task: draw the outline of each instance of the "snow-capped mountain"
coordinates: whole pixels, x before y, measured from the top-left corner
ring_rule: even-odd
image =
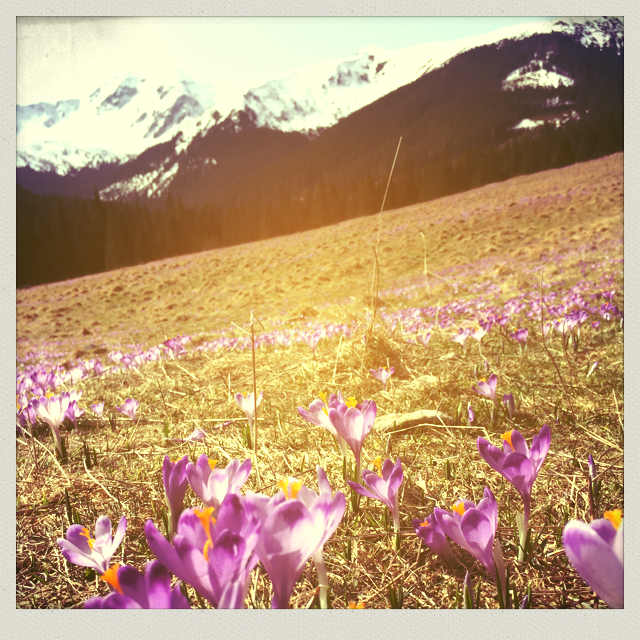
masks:
[[[84,150],[88,163],[106,150],[105,162],[111,161],[111,155],[138,154],[151,146],[169,140],[179,132],[185,121],[200,115],[217,97],[212,87],[202,83],[196,83],[179,70],[170,69],[152,74],[143,73],[120,75],[96,88],[90,95],[53,104],[43,103],[17,107],[17,144],[19,153],[28,154],[30,167],[36,168],[32,162],[45,162],[60,169],[59,174],[68,170],[67,153],[60,154],[60,164],[56,163],[53,143],[58,143],[64,151],[71,147]],[[37,146],[42,144],[43,157],[39,159]]]
[[[171,69],[158,74],[126,74],[106,83],[84,98],[67,100],[53,105],[44,103],[17,107],[18,167],[64,176],[85,167],[99,168],[103,164],[124,163],[123,170],[100,187],[100,196],[108,200],[141,195],[154,198],[165,195],[173,182],[185,173],[204,176],[219,159],[219,149],[207,142],[207,151],[190,151],[196,142],[206,140],[210,132],[227,131],[238,134],[248,128],[303,133],[311,139],[357,111],[443,67],[459,55],[487,45],[502,45],[544,34],[564,33],[584,48],[624,50],[623,21],[614,19],[568,19],[517,25],[479,36],[443,43],[431,43],[390,51],[369,45],[349,59],[323,61],[235,95],[189,80],[185,74]],[[534,48],[530,57],[513,65],[501,76],[501,91],[516,94],[537,89],[547,91],[573,88],[575,80],[570,69],[562,67],[554,49],[538,50]],[[512,131],[531,130],[549,121],[559,126],[582,117],[571,100],[545,94],[538,113],[531,113],[506,127]],[[143,152],[134,163],[125,161]]]

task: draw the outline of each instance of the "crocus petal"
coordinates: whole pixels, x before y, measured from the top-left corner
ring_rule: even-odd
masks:
[[[623,523],[619,528],[614,539],[619,537],[620,542],[618,546],[619,552],[595,530],[585,523],[577,521],[570,521],[565,527],[563,533],[563,543],[566,554],[580,576],[610,608],[624,608],[624,572],[622,550],[622,537]]]

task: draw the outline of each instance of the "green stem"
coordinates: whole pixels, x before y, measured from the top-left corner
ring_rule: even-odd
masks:
[[[317,570],[319,590],[319,600],[321,609],[328,609],[328,577],[325,563],[323,555],[323,546],[312,556]]]

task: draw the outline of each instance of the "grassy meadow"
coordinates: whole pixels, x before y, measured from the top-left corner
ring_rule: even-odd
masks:
[[[479,608],[498,608],[496,587],[486,571],[469,553],[452,543],[458,563],[451,568],[420,542],[411,523],[463,498],[477,502],[489,486],[498,502],[498,533],[516,607],[530,586],[532,608],[606,607],[576,573],[563,552],[561,535],[565,522],[624,508],[623,263],[623,154],[518,178],[432,201],[291,236],[185,256],[17,291],[17,374],[56,367],[82,372],[55,391],[82,390],[77,430],[68,421],[62,426],[69,461],[58,461],[49,426],[38,422],[35,443],[26,431],[16,435],[17,601],[18,608],[82,608],[85,599],[109,591],[93,572],[65,561],[56,542],[74,521],[92,529],[99,515],[108,515],[114,525],[126,514],[129,527],[113,560],[142,568],[152,557],[143,528],[149,518],[166,534],[162,460],[206,454],[224,468],[233,459],[251,458],[253,468],[243,489],[273,496],[281,479],[293,476],[317,491],[316,466],[324,468],[332,488],[346,495],[345,517],[324,548],[333,608],[361,603],[367,608],[462,608],[461,590],[467,569],[479,594]],[[377,418],[364,443],[362,468],[373,469],[375,457],[401,459],[405,477],[399,493],[401,546],[396,552],[387,507],[364,497],[355,511],[337,443],[327,429],[307,423],[298,412],[324,393],[337,393],[377,403]],[[531,509],[533,549],[527,562],[518,562],[516,513],[522,510],[521,495],[480,457],[475,441],[480,435],[498,446],[501,434],[515,427],[530,442],[545,423],[551,428],[551,449],[534,485]],[[252,311],[255,318],[255,385],[264,395],[258,410],[257,453],[246,440],[246,420],[233,395],[253,391],[253,357],[248,330]],[[316,568],[308,561],[290,599],[292,608],[318,607]],[[268,609],[272,595],[269,577],[260,564],[253,572],[246,606]],[[172,358],[139,355],[181,335],[186,352]],[[492,402],[471,388],[495,373],[499,402],[492,420]],[[465,328],[475,330],[490,317],[495,321],[482,340],[452,341]],[[590,505],[587,455],[595,459],[601,491]],[[581,309],[588,314],[574,329],[542,329]],[[130,397],[141,404],[133,422],[114,409]],[[395,367],[385,387],[368,370]],[[108,356],[117,352],[140,356],[127,367]],[[510,419],[501,401],[503,394],[513,394],[516,412]],[[527,328],[526,350],[510,335]],[[304,339],[315,331],[321,336],[314,352]],[[187,590],[192,607],[204,605],[191,586]],[[184,508],[202,504],[189,488]],[[97,401],[105,402],[102,419],[88,408]],[[206,439],[181,443],[198,427]],[[99,374],[92,364],[98,359],[105,368]],[[426,347],[419,339],[430,333]]]

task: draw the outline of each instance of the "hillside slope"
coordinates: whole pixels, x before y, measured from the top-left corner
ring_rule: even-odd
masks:
[[[370,304],[370,289],[378,216],[370,216],[294,235],[150,263],[68,281],[17,291],[17,346],[19,362],[45,357],[57,359],[99,353],[131,343],[150,344],[182,332],[205,338],[229,329],[230,322],[245,323],[252,309],[268,329],[283,320],[317,316],[344,321],[360,313]],[[463,193],[388,212],[383,214],[379,252],[381,298],[389,310],[408,304],[409,299],[436,304],[458,289],[457,280],[463,276],[466,282],[492,280],[514,284],[510,262],[531,264],[531,277],[515,284],[534,287],[540,274],[533,271],[546,261],[545,279],[563,279],[558,256],[589,264],[591,251],[622,259],[623,221],[623,154],[617,154],[600,159],[492,184]],[[426,288],[423,273],[425,254],[421,232],[425,238],[430,290]]]

